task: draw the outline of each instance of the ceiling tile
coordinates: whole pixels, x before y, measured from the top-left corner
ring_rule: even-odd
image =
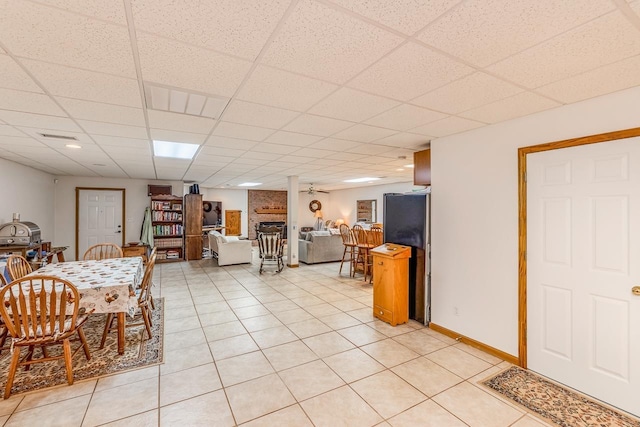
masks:
[[[435,88],[441,86],[473,72],[472,68],[418,44],[409,42],[396,50],[379,61],[348,84],[348,86],[400,100],[406,101]]]
[[[336,138],[361,142],[370,142],[396,133],[398,131],[360,124],[357,124],[332,136]]]
[[[413,132],[436,137],[441,137],[469,130],[484,126],[486,124],[453,116],[415,128],[411,129],[411,132]]]
[[[239,139],[225,137],[212,135],[207,139],[206,144],[207,148],[208,147],[235,148],[236,149],[248,150],[255,146],[258,143],[255,141]]]
[[[45,145],[34,138],[28,137],[22,133],[22,136],[5,136],[0,139],[0,145],[5,149],[10,149],[15,146],[16,147],[25,147],[29,146],[36,147],[41,147]]]
[[[137,147],[129,147],[107,146],[102,145],[102,148],[109,156],[119,162],[123,160],[139,159],[141,162],[145,159],[151,159],[151,149],[148,147],[141,148]]]
[[[639,85],[640,85],[640,55],[639,55],[585,73],[538,88],[536,92],[546,95],[551,98],[567,103],[571,103],[598,96]]]
[[[374,0],[370,1],[346,0],[330,0],[333,2],[360,15],[364,16],[403,33],[410,35],[421,29],[455,5],[461,1],[459,0],[417,1],[413,0]]]
[[[274,129],[279,129],[299,115],[299,112],[272,107],[238,100],[234,100],[229,105],[225,111],[222,118],[224,121],[244,124]]]
[[[263,63],[336,83],[344,83],[403,41],[400,37],[319,3],[308,0],[301,0],[271,43],[263,58]]]
[[[335,90],[337,86],[314,79],[263,66],[258,66],[248,79],[239,92],[237,97],[240,99],[296,111],[304,111]]]
[[[348,88],[341,88],[308,111],[310,113],[335,118],[360,122],[398,105],[399,103],[395,101]]]
[[[322,137],[284,131],[278,131],[265,140],[269,142],[278,144],[300,146],[307,146],[322,139]]]
[[[118,137],[101,135],[92,135],[92,137],[96,142],[99,145],[103,147],[107,146],[116,147],[129,147],[142,149],[145,148],[150,149],[150,144],[149,140],[145,139],[138,139]]]
[[[416,37],[422,41],[476,65],[484,67],[569,30],[614,9],[614,3],[599,0],[563,1],[549,0],[523,1],[495,0],[471,0],[463,2]]]
[[[200,46],[254,60],[286,10],[290,2],[283,0],[224,0],[193,2],[187,7],[181,2],[157,2],[157,0],[134,0],[131,5],[137,29]]]
[[[40,88],[31,78],[12,58],[7,55],[0,55],[0,75],[2,75],[2,79],[0,81],[0,87],[24,91],[37,92],[41,93],[43,92]]]
[[[254,151],[256,156],[261,157],[263,154],[268,153],[281,155],[286,154],[290,154],[297,150],[299,146],[292,144],[273,144],[265,142],[261,142],[261,143],[252,148],[251,151],[243,155],[250,157]]]
[[[429,142],[429,137],[425,137],[424,135],[420,135],[411,133],[407,133],[403,132],[376,141],[376,144],[398,147],[415,147],[421,144]]]
[[[326,150],[337,151],[342,151],[359,146],[365,145],[358,142],[348,141],[343,140],[339,139],[329,138],[325,138],[313,144],[309,145],[309,148],[313,148]]]
[[[0,109],[49,115],[66,117],[66,114],[53,102],[49,96],[43,94],[6,89],[0,88]]]
[[[201,153],[205,155],[213,155],[220,158],[224,159],[227,163],[240,156],[246,152],[243,150],[228,148],[220,148],[206,147],[206,146],[202,148]],[[198,157],[201,155],[199,153]]]
[[[38,61],[22,60],[23,63],[41,84],[52,94],[70,98],[83,99],[140,108],[142,107],[139,86],[136,80],[95,72],[82,70]]]
[[[0,136],[9,136],[22,137],[26,136],[23,133],[16,129],[8,125],[6,125],[2,124],[1,126],[0,124]],[[2,113],[2,111],[0,111],[0,116]]]
[[[192,133],[208,134],[215,124],[215,120],[209,118],[190,115],[148,109],[147,111],[150,127],[154,128],[178,131],[184,131]]]
[[[303,133],[312,135],[329,136],[345,129],[353,125],[353,123],[335,119],[305,114],[297,118],[283,129],[287,131]]]
[[[305,147],[294,152],[293,154],[297,156],[312,157],[316,159],[319,159],[335,153],[337,152],[333,150],[325,150]]]
[[[156,140],[185,143],[196,144],[200,145],[204,143],[204,142],[208,135],[200,134],[176,131],[152,128],[150,131],[151,139]]]
[[[135,138],[142,139],[147,138],[147,133],[145,128],[139,127],[115,124],[98,122],[85,120],[78,120],[78,124],[83,127],[87,133],[92,134],[115,136],[130,138]]]
[[[390,147],[388,146],[373,144],[368,144],[362,144],[356,147],[350,148],[346,150],[347,152],[359,154],[374,155],[378,155],[382,153],[390,152]]]
[[[0,119],[9,124],[17,126],[22,126],[40,129],[47,129],[63,131],[81,132],[81,129],[69,118],[42,115],[11,111],[0,110]]]
[[[12,53],[19,56],[129,77],[136,77],[128,29],[123,26],[115,25],[57,9],[24,1],[3,0],[1,8],[3,12],[4,22],[0,29],[0,38]]]
[[[69,114],[72,118],[83,119],[113,123],[143,127],[146,126],[142,109],[94,102],[60,97],[55,98]]]
[[[366,121],[367,124],[398,130],[406,130],[412,128],[440,119],[447,117],[445,114],[406,104],[403,104],[395,108]]]
[[[435,110],[451,114],[454,114],[484,105],[516,94],[523,91],[523,89],[487,74],[481,72],[477,72],[459,80],[455,81],[417,98],[412,100],[411,103]]]
[[[518,117],[524,116],[555,107],[561,105],[553,101],[530,92],[524,92],[508,98],[474,109],[458,114],[460,116],[486,123],[495,123]]]
[[[233,95],[251,66],[250,62],[196,47],[146,34],[138,34],[138,45],[142,75],[145,81],[159,83],[185,89],[195,90],[209,94],[229,97]]]
[[[489,71],[530,88],[534,88],[578,74],[582,72],[632,56],[640,54],[640,39],[637,28],[632,24],[619,12],[614,12],[541,44],[489,67]]]
[[[274,133],[274,130],[260,127],[239,124],[226,122],[220,122],[214,131],[213,135],[229,137],[248,140],[261,141],[270,135]]]
[[[37,3],[45,4],[64,9],[68,11],[75,12],[123,25],[127,25],[124,4],[121,2],[115,1],[115,2],[100,0],[36,0]]]

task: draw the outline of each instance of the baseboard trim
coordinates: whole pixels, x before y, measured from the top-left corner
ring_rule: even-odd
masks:
[[[471,346],[515,365],[520,365],[518,357],[514,356],[493,347],[460,334],[431,322],[428,327],[435,331],[452,338],[458,341]]]
[[[299,264],[287,264],[287,267],[292,268],[299,268]]]

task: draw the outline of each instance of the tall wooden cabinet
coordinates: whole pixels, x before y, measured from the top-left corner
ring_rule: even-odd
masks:
[[[185,241],[185,258],[187,261],[192,260],[198,260],[202,259],[203,238],[202,230],[203,216],[203,210],[202,195],[198,194],[188,194],[184,196],[184,219]]]
[[[183,260],[183,201],[182,197],[169,195],[153,195],[151,198],[151,216],[154,239],[154,245],[157,249],[157,262],[179,261]]]
[[[385,244],[371,250],[373,257],[373,315],[381,320],[389,323],[393,326],[407,322],[409,305],[408,291],[409,285],[409,260],[411,253],[411,247],[394,244]]]
[[[241,210],[225,210],[225,235],[230,236],[241,236]]]

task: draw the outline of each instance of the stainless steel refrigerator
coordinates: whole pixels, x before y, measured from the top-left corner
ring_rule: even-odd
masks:
[[[383,198],[383,220],[384,242],[406,245],[412,248],[409,263],[409,317],[426,325],[430,323],[430,187],[423,191],[408,193],[384,193]]]

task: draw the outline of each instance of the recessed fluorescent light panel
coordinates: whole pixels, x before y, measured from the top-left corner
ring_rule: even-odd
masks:
[[[163,157],[183,159],[192,159],[199,147],[199,145],[166,141],[153,140],[154,154],[157,157]]]
[[[359,178],[347,180],[346,180],[342,182],[353,183],[367,182],[372,181],[378,180],[381,178],[373,177],[365,177],[363,178]]]
[[[243,187],[252,187],[261,185],[263,183],[246,182],[238,185],[238,186]]]

